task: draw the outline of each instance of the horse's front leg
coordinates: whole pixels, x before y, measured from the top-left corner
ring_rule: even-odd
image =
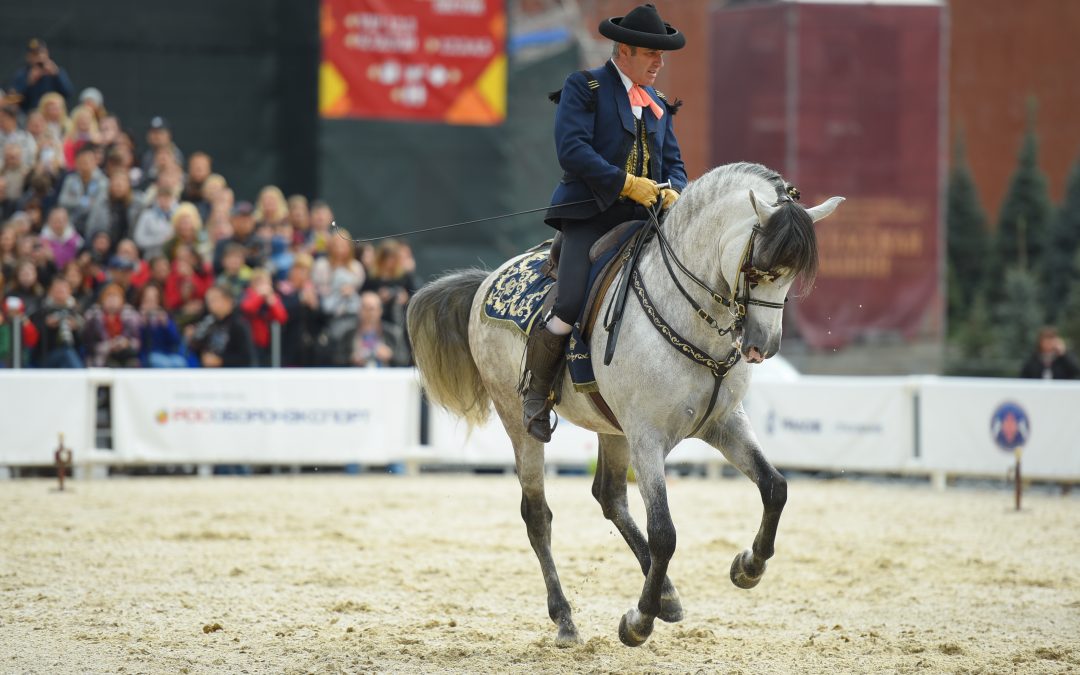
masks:
[[[763,513],[758,532],[751,548],[737,554],[731,566],[730,577],[735,586],[749,590],[757,585],[765,571],[767,560],[774,556],[774,545],[779,522],[787,497],[787,482],[765,457],[755,435],[742,405],[708,431],[702,439],[719,449],[728,460],[758,486],[763,505]]]
[[[671,517],[667,499],[664,460],[667,449],[657,442],[631,438],[631,463],[636,473],[640,492],[646,507],[648,547],[650,560],[645,582],[636,608],[629,610],[620,621],[619,638],[626,646],[637,646],[643,644],[652,632],[655,619],[661,612],[663,594],[668,567],[676,547],[676,531]]]
[[[601,506],[604,517],[613,523],[637,558],[643,574],[647,576],[651,565],[651,559],[648,542],[630,513],[627,500],[627,472],[629,465],[629,447],[626,438],[620,435],[599,434],[599,447],[597,467],[591,492]],[[665,578],[661,599],[661,609],[657,617],[666,622],[677,622],[683,619],[683,610],[678,592],[669,578]]]

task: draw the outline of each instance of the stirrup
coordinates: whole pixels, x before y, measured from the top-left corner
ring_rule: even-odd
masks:
[[[545,402],[544,417],[540,417],[540,413],[523,421],[525,430],[531,437],[544,443],[550,442],[552,436],[558,425],[560,417],[554,409],[555,395],[553,391]],[[547,432],[539,434],[533,432],[533,426],[542,422],[545,426],[541,429],[536,430],[539,432]],[[554,422],[550,421],[553,414],[554,416]]]

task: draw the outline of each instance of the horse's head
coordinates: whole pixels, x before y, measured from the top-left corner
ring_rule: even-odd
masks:
[[[795,279],[801,276],[808,287],[812,284],[818,265],[818,254],[814,223],[831,214],[845,198],[833,197],[807,210],[789,198],[783,198],[775,204],[766,203],[751,190],[749,194],[754,213],[742,234],[722,251],[721,267],[732,291],[732,308],[741,327],[741,353],[748,362],[757,363],[779,352],[782,333],[782,312],[788,292]]]

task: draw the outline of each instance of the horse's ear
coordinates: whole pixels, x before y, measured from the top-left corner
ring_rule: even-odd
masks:
[[[835,196],[820,204],[808,209],[807,212],[815,223],[831,214],[845,199],[845,197]]]
[[[770,218],[777,208],[768,204],[757,197],[753,190],[749,190],[750,201],[757,215],[759,223],[763,226],[767,224]]]

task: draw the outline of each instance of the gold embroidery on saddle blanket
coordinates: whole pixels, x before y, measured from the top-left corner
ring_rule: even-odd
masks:
[[[484,317],[494,322],[504,324],[509,323],[523,334],[527,335],[538,315],[541,305],[553,282],[540,272],[540,264],[549,257],[547,249],[524,255],[499,275],[491,286],[484,303]]]

